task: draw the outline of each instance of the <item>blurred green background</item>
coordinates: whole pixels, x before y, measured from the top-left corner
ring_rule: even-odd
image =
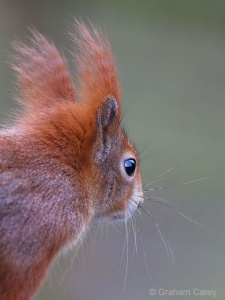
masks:
[[[225,183],[225,30],[225,1],[189,0],[93,1],[89,0],[77,1],[38,1],[0,0],[0,120],[4,123],[15,106],[14,95],[14,86],[15,78],[7,63],[11,40],[18,38],[22,39],[28,34],[27,27],[33,25],[44,34],[52,38],[57,46],[70,58],[66,49],[73,47],[65,34],[74,17],[79,17],[85,21],[90,20],[101,27],[106,31],[116,58],[120,76],[123,82],[123,104],[125,115],[123,121],[131,139],[141,151],[143,183],[153,182],[158,175],[175,166],[172,171],[162,176],[162,180],[148,187],[176,184],[174,187],[151,192],[151,195],[165,199],[184,213],[204,224],[205,229],[190,222],[169,208],[151,201],[146,201],[145,205],[160,225],[161,230],[172,248],[175,261],[174,267],[171,255],[167,255],[162,241],[153,221],[143,213],[143,219],[136,213],[137,237],[137,254],[133,252],[135,241],[130,223],[130,233],[128,245],[128,264],[126,247],[123,255],[125,233],[124,226],[108,226],[94,230],[89,234],[75,257],[75,249],[56,259],[47,281],[35,299],[66,299],[70,300],[125,299],[164,299],[159,294],[159,289],[190,290],[191,296],[179,296],[183,299],[211,299],[211,296],[192,296],[192,289],[217,290],[216,299],[221,300],[225,298]],[[206,176],[215,176],[202,181],[185,185],[178,184]],[[156,296],[149,296],[149,289],[156,289]],[[148,265],[151,280],[148,275],[146,261]],[[179,298],[174,296],[166,296],[170,299]]]

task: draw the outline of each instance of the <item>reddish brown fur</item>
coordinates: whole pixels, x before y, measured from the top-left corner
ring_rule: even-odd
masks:
[[[79,53],[74,56],[79,69],[80,89],[75,88],[66,60],[59,52],[54,45],[39,33],[33,30],[29,45],[19,42],[14,42],[14,47],[18,54],[13,57],[13,68],[17,72],[19,89],[21,94],[22,113],[11,127],[0,131],[0,294],[0,300],[23,300],[30,299],[40,286],[55,255],[69,242],[78,240],[91,223],[102,219],[111,220],[115,218],[123,218],[128,205],[128,200],[137,188],[140,189],[141,180],[138,166],[134,181],[129,181],[121,175],[120,162],[123,155],[128,152],[137,160],[137,154],[120,127],[121,109],[117,73],[111,48],[107,40],[92,26],[92,34],[83,23],[76,22],[78,35],[71,34]]]
[[[80,94],[80,98],[82,102],[94,102],[98,105],[101,100],[107,95],[112,95],[117,99],[119,110],[120,108],[120,91],[118,87],[118,78],[113,55],[111,48],[107,39],[100,35],[98,31],[93,27],[93,37],[84,24],[77,22],[78,32],[79,32],[78,36],[71,33],[71,38],[75,43],[79,51],[80,55],[74,55],[75,61],[77,61],[79,71],[80,75],[80,85],[81,89]]]
[[[61,101],[66,99],[68,101],[74,101],[75,93],[75,88],[68,67],[66,60],[55,47],[53,43],[51,43],[42,35],[35,30],[31,30],[33,37],[30,41],[30,45],[26,45],[25,43],[19,41],[12,43],[18,54],[13,56],[12,68],[17,72],[19,88],[22,96],[22,105],[28,108],[39,108],[49,106],[55,102],[56,100]]]

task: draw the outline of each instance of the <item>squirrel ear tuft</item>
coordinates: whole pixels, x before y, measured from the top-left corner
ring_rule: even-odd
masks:
[[[75,32],[69,35],[75,44],[77,50],[73,55],[77,65],[78,70],[79,86],[78,95],[81,103],[95,103],[96,107],[99,107],[109,95],[112,95],[116,101],[118,106],[118,115],[121,114],[120,101],[120,97],[121,89],[118,77],[116,65],[112,49],[106,36],[91,23],[89,28],[82,22],[75,20]]]
[[[30,30],[32,36],[27,43],[16,41],[12,44],[16,52],[15,54],[10,57],[11,64],[12,68],[16,71],[18,79],[18,84],[22,99],[21,104],[27,108],[33,108],[36,110],[52,106],[58,101],[67,101],[74,102],[75,98],[75,88],[72,77],[69,70],[68,64],[65,58],[56,48],[53,43],[46,38],[35,29]]]
[[[114,127],[114,123],[117,127],[117,123],[115,122],[117,118],[118,112],[118,105],[116,99],[112,96],[108,96],[105,101],[100,108],[98,112],[97,119],[97,131],[96,146],[94,155],[94,159],[97,160],[101,160],[105,158],[108,154],[110,151],[111,147],[111,143],[112,141],[110,137],[110,133],[113,132],[109,130]]]

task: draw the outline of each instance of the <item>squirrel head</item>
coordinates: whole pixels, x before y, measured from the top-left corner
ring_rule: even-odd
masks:
[[[120,124],[121,118],[120,86],[112,50],[106,37],[93,26],[90,31],[82,22],[76,21],[76,34],[69,34],[76,47],[76,52],[72,54],[77,67],[79,80],[76,88],[72,77],[66,59],[56,48],[53,43],[49,41],[42,35],[35,30],[31,30],[32,36],[27,44],[19,41],[12,43],[17,54],[13,56],[12,65],[17,74],[20,97],[19,101],[22,107],[22,113],[16,121],[16,130],[22,134],[32,136],[38,143],[42,143],[53,155],[58,157],[62,164],[71,166],[71,178],[79,187],[83,189],[90,200],[92,215],[91,220],[98,223],[128,218],[137,208],[143,200],[139,162],[137,153]]]

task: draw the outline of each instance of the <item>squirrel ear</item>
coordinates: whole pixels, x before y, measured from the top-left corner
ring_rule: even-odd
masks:
[[[98,125],[102,124],[101,125],[103,130],[107,130],[107,129],[113,122],[114,121],[117,114],[118,108],[117,102],[113,96],[108,96],[99,111],[98,116],[98,121],[100,121]]]
[[[94,155],[94,159],[97,160],[101,160],[105,158],[108,154],[110,151],[111,146],[110,131],[111,128],[114,128],[114,124],[118,113],[118,107],[116,99],[112,96],[108,96],[105,101],[102,105],[98,112],[97,119],[97,131],[96,146]]]

